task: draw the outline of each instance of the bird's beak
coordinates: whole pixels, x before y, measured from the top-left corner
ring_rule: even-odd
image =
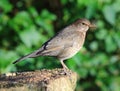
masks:
[[[96,25],[92,23],[88,26],[91,28],[96,28]]]
[[[88,26],[92,29],[96,29],[97,28],[95,24],[93,23],[92,23]]]

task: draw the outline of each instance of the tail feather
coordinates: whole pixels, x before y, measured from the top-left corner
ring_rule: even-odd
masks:
[[[28,58],[32,58],[40,56],[43,50],[43,48],[38,49],[40,50],[36,50],[36,51],[22,57],[13,62],[13,64],[15,64],[20,61],[24,60]],[[39,55],[38,53],[39,51]]]
[[[13,62],[13,64],[17,64],[16,63],[26,59],[32,57],[36,55],[36,52],[32,52],[34,53],[31,53],[20,58]]]

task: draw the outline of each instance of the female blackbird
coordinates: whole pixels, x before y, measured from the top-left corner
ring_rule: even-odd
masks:
[[[68,26],[67,27],[63,29],[59,32],[53,37],[43,44],[42,47],[35,51],[31,53],[20,58],[14,62],[12,63],[14,64],[22,60],[25,60],[27,58],[32,58],[40,56],[52,56],[57,57],[60,61],[65,71],[66,70],[68,69],[66,65],[62,62],[65,60],[70,58],[76,54],[82,47],[84,43],[87,30],[90,28],[95,27],[95,25],[91,24],[89,20],[85,19],[78,19],[78,20]]]

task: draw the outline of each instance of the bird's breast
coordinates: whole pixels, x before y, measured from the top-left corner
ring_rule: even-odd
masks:
[[[82,47],[84,43],[84,40],[79,40],[81,41],[74,41],[72,48],[73,52],[76,54]]]
[[[68,59],[74,56],[82,47],[84,43],[84,38],[79,37],[77,38],[73,39],[75,40],[70,40],[73,42],[71,46],[67,47],[66,46],[63,50],[58,56],[59,59],[64,59],[62,60]]]

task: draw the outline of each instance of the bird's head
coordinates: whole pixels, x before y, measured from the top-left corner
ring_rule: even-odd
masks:
[[[79,31],[84,31],[85,32],[90,28],[95,28],[97,27],[88,20],[86,19],[79,19],[72,24],[75,25],[78,29],[79,27]]]

